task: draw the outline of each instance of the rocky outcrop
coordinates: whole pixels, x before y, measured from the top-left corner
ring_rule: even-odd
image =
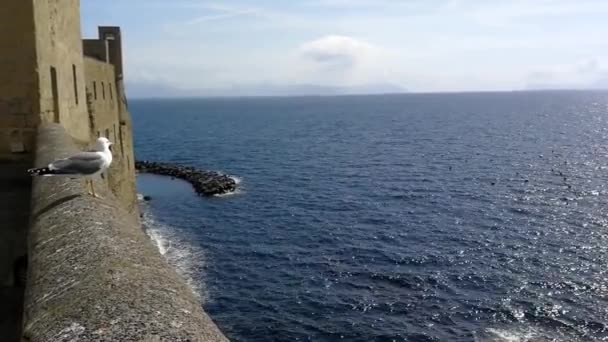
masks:
[[[140,172],[168,176],[181,179],[190,183],[199,195],[209,196],[228,193],[236,190],[236,181],[228,176],[217,172],[211,171],[200,170],[190,166],[185,166],[168,163],[145,161],[135,161],[135,168]]]

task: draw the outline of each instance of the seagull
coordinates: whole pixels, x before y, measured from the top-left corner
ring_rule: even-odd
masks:
[[[92,177],[104,172],[111,165],[112,159],[112,153],[110,149],[112,142],[104,137],[99,137],[92,150],[81,152],[67,158],[55,160],[46,167],[30,169],[26,171],[33,176],[61,176],[86,177],[86,182],[88,193],[96,198],[100,198],[95,192]]]

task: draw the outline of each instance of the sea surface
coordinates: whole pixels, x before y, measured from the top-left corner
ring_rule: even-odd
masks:
[[[178,163],[224,172],[240,181],[237,194],[208,198],[197,197],[187,183],[158,176],[139,175],[138,191],[153,198],[143,205],[144,220],[152,240],[200,296],[203,307],[232,341],[608,341],[608,92],[534,92],[278,98],[131,100],[137,158]]]

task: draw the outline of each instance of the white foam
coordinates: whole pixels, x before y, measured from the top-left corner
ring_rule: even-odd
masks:
[[[537,335],[531,331],[514,331],[499,329],[490,328],[486,330],[489,335],[489,339],[481,341],[512,342],[522,342],[529,341]]]
[[[238,187],[234,190],[234,191],[222,194],[218,194],[212,195],[215,197],[227,197],[242,194],[243,192],[242,188]],[[230,175],[227,176],[234,180],[236,185],[238,185],[242,183],[242,178]]]
[[[168,248],[168,246],[170,242],[165,239],[157,229],[151,228],[149,227],[147,230],[148,235],[155,244],[161,255],[165,256],[167,252]]]
[[[226,193],[220,194],[216,194],[212,196],[214,197],[227,197],[241,194],[243,193],[242,190],[241,190],[237,188],[236,190]]]
[[[206,293],[203,281],[203,266],[205,260],[203,250],[199,247],[189,243],[189,239],[185,236],[180,236],[175,228],[161,223],[157,221],[147,205],[142,204],[141,208],[143,216],[141,220],[147,234],[157,248],[159,252],[176,271],[181,275],[197,297],[204,301],[206,297]]]

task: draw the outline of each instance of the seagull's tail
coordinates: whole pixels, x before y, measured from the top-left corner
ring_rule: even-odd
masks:
[[[35,176],[49,176],[57,174],[56,170],[53,170],[48,167],[44,167],[42,168],[36,168],[28,169],[27,171],[30,175]]]

